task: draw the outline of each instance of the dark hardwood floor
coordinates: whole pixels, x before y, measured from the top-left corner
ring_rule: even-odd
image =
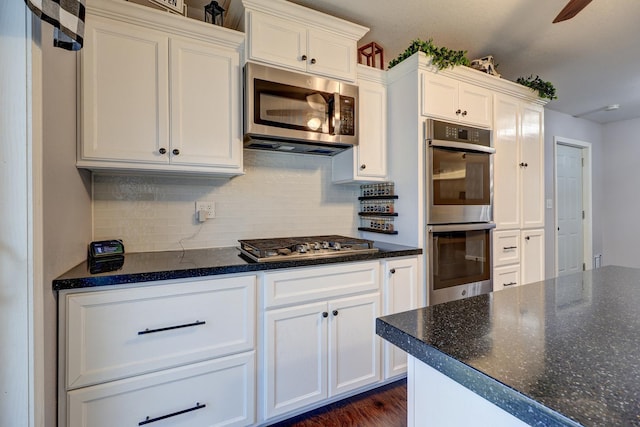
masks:
[[[407,427],[407,401],[406,378],[384,386],[320,408],[273,425],[273,427]]]

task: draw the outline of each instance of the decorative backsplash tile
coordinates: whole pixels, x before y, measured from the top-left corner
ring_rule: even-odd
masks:
[[[356,235],[359,187],[355,185],[336,185],[331,183],[331,159],[317,156],[306,156],[245,150],[244,155],[245,175],[230,180],[193,177],[163,176],[94,175],[94,240],[123,238],[127,252],[159,251],[213,247],[237,246],[237,239],[329,234]],[[216,218],[199,224],[195,215],[196,200],[215,201]]]

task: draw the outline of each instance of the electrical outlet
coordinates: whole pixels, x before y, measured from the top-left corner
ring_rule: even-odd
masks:
[[[213,201],[196,201],[195,203],[195,207],[196,217],[200,211],[205,211],[206,213],[206,219],[211,219],[215,218],[215,202]]]

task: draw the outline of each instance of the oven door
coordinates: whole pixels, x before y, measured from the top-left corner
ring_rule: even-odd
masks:
[[[494,222],[467,224],[433,225],[428,227],[429,263],[429,304],[431,305],[481,294],[492,292],[492,230],[495,226]]]
[[[429,192],[428,224],[439,224],[473,222],[489,222],[493,220],[492,211],[493,184],[492,179],[493,173],[493,148],[446,141],[432,141],[429,143],[428,156],[429,166],[427,176],[427,184]]]

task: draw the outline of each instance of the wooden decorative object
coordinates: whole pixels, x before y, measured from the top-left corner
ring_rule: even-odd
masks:
[[[384,69],[383,48],[375,42],[371,42],[359,48],[358,49],[358,63],[363,64],[376,68]]]

